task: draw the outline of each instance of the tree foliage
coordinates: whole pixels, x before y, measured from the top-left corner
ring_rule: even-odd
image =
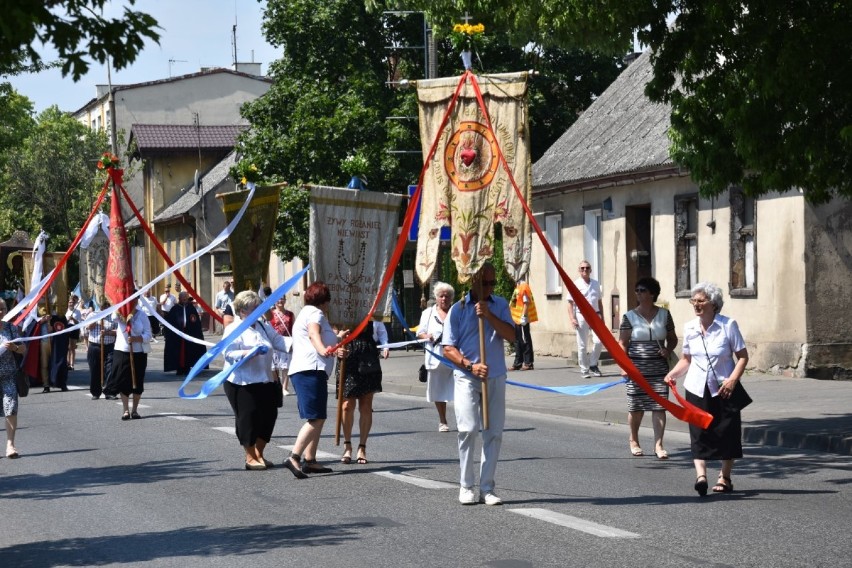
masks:
[[[146,37],[158,43],[157,21],[148,14],[125,7],[121,18],[107,19],[101,13],[108,0],[0,0],[0,75],[14,74],[28,70],[36,70],[42,66],[42,56],[35,48],[40,44],[54,47],[58,53],[63,76],[71,75],[75,82],[87,73],[90,59],[103,64],[109,57],[114,68],[121,69],[132,63],[143,48]],[[131,6],[136,0],[126,0]]]
[[[672,157],[691,171],[705,196],[719,194],[732,184],[741,185],[750,196],[799,186],[810,202],[821,203],[836,195],[852,198],[852,55],[852,3],[840,0],[809,2],[802,0],[725,0],[714,2],[699,0],[543,0],[535,2],[516,2],[508,0],[404,0],[383,2],[371,0],[367,3],[374,9],[390,6],[426,10],[436,27],[447,30],[468,9],[475,18],[508,30],[517,46],[529,42],[542,46],[583,47],[614,53],[630,41],[635,29],[640,41],[651,48],[654,75],[645,92],[651,100],[669,103],[672,108]]]
[[[0,195],[0,235],[7,237],[16,229],[22,229],[35,236],[41,228],[51,236],[48,245],[51,250],[64,250],[77,234],[91,209],[94,200],[104,180],[103,174],[98,175],[96,165],[98,158],[109,146],[106,134],[101,131],[92,131],[54,106],[41,113],[20,144],[5,153],[5,166],[0,174],[4,190]]]
[[[401,89],[391,81],[424,77],[423,51],[406,47],[423,45],[423,16],[418,14],[398,15],[366,10],[364,4],[339,0],[324,2],[269,0],[263,25],[268,42],[283,47],[283,58],[271,65],[272,88],[262,97],[242,108],[253,128],[241,138],[241,152],[271,180],[287,180],[292,186],[282,191],[282,206],[275,241],[276,252],[286,259],[307,254],[307,198],[298,187],[301,182],[342,185],[349,180],[340,164],[349,155],[364,156],[368,164],[366,175],[369,190],[400,192],[416,181],[422,164],[416,95],[412,89]],[[617,58],[555,48],[531,50],[511,44],[508,32],[486,29],[491,41],[479,51],[479,72],[500,72],[536,69],[540,74],[530,87],[530,108],[534,159],[541,155],[620,71]],[[438,43],[438,75],[448,76],[462,73],[457,53],[446,39]]]

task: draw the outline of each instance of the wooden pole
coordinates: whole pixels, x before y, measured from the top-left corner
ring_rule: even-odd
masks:
[[[345,382],[346,364],[346,358],[341,358],[339,361],[339,368],[337,390],[337,407],[336,414],[335,437],[335,446],[340,446],[340,436],[343,414],[343,398]]]
[[[105,385],[105,372],[104,374],[105,366],[105,361],[104,348],[105,348],[103,332],[104,333],[103,325],[101,321],[98,321],[97,324],[100,330],[99,338],[100,350],[100,362],[101,384],[102,392]]]
[[[482,389],[481,393],[482,399],[482,424],[483,430],[489,429],[488,385],[487,377],[482,383]],[[480,316],[478,324],[479,334],[480,362],[485,365],[487,365],[486,355],[484,317]],[[481,277],[477,280],[477,293],[479,301],[484,301]]]

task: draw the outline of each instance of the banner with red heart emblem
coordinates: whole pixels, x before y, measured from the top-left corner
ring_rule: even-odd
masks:
[[[531,234],[529,222],[500,159],[501,152],[525,200],[529,203],[531,183],[526,73],[476,76],[476,82],[465,82],[461,85],[458,77],[417,82],[422,147],[426,156],[437,139],[437,148],[423,178],[423,183],[416,267],[418,278],[422,283],[428,282],[436,265],[442,227],[451,226],[451,255],[456,265],[461,283],[467,281],[494,253],[494,225],[501,222],[503,230],[503,246],[506,271],[516,280],[524,276],[529,268]]]

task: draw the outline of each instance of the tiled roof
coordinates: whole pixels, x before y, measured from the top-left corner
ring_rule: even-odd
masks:
[[[667,134],[670,124],[670,106],[663,104],[652,103],[644,94],[645,86],[652,76],[650,52],[645,52],[626,68],[619,76],[545,153],[533,166],[533,192],[609,176],[675,166],[669,155],[669,140]]]
[[[168,125],[136,124],[131,127],[131,137],[136,140],[137,147],[141,152],[161,150],[195,149],[200,147],[206,149],[230,149],[234,147],[238,136],[242,131],[247,129],[248,125],[199,126],[189,125]]]

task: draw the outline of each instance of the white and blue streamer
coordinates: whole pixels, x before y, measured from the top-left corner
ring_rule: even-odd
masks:
[[[178,395],[184,399],[200,399],[205,398],[217,388],[244,362],[259,352],[263,353],[266,348],[262,346],[254,347],[248,354],[233,365],[225,365],[224,369],[203,383],[199,392],[193,395],[187,394],[184,390],[192,380],[216,358],[237,338],[257,321],[265,313],[274,307],[275,303],[299,282],[304,274],[309,270],[310,264],[289,279],[264,300],[259,306],[225,337],[198,360],[189,372],[185,380],[178,390]]]

